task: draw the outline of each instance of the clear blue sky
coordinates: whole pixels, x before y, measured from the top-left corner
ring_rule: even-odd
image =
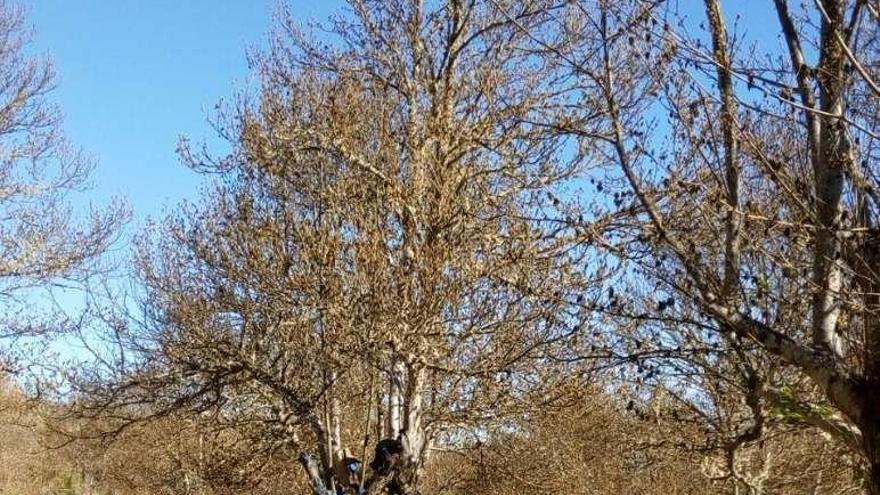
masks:
[[[205,119],[219,99],[232,94],[236,86],[248,85],[245,49],[263,47],[277,0],[17,0],[30,9],[29,17],[35,31],[34,48],[53,58],[60,76],[60,86],[55,95],[66,114],[66,129],[71,140],[99,161],[93,180],[96,189],[83,200],[103,204],[113,195],[126,197],[135,211],[135,226],[147,217],[161,215],[163,207],[172,207],[182,199],[197,197],[200,178],[179,164],[174,151],[179,135],[187,135],[197,142],[212,135]],[[757,0],[727,3],[728,14],[745,13],[751,39],[763,38],[776,31],[775,20],[767,6]],[[323,20],[342,4],[342,0],[286,0],[296,18]],[[685,3],[685,8],[702,21],[702,3]]]
[[[264,46],[279,0],[10,0],[24,6],[33,31],[32,51],[50,56],[57,70],[60,84],[53,96],[63,110],[68,138],[98,162],[92,181],[94,189],[75,198],[74,207],[84,210],[91,204],[104,205],[114,196],[124,196],[136,214],[128,231],[133,234],[148,217],[161,217],[165,208],[173,209],[181,200],[197,198],[202,179],[179,163],[175,150],[179,135],[186,135],[197,141],[213,137],[206,120],[215,104],[249,82],[245,50]],[[285,0],[296,17],[303,21],[314,19],[323,20],[341,4],[341,0]],[[77,342],[59,339],[52,350],[67,358],[86,356]],[[63,308],[75,313],[82,304],[78,293],[64,292],[54,295]],[[117,249],[123,260],[128,256],[128,245],[124,241]]]
[[[247,47],[263,47],[277,3],[273,0],[17,0],[29,10],[28,17],[34,29],[34,49],[53,58],[61,83],[55,95],[64,112],[68,137],[98,161],[93,190],[84,200],[104,205],[111,196],[125,196],[135,211],[137,223],[162,213],[162,206],[172,207],[182,199],[196,197],[200,178],[178,163],[174,150],[181,133],[197,140],[212,137],[205,118],[220,98],[231,95],[235,87],[248,84],[248,73],[245,56]],[[287,2],[298,19],[324,19],[339,5],[339,0],[292,0]]]

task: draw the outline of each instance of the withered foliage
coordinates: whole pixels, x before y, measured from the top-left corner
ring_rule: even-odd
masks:
[[[184,139],[179,150],[185,164],[213,179],[200,198],[148,227],[139,238],[134,259],[142,296],[134,318],[102,312],[107,328],[91,364],[70,371],[48,421],[53,433],[84,450],[95,483],[171,493],[487,493],[880,493],[880,352],[876,140],[879,5],[871,0],[817,0],[798,6],[779,0],[763,7],[778,26],[779,48],[761,46],[717,0],[697,2],[572,0],[350,0],[347,10],[312,32],[282,10],[266,50],[250,58],[259,87],[219,106],[214,125],[230,151],[218,154]],[[132,473],[138,445],[151,468]]]
[[[185,142],[181,154],[191,167],[219,177],[201,203],[184,207],[144,236],[135,261],[146,290],[146,325],[119,330],[113,335],[122,350],[108,369],[81,375],[72,414],[112,417],[110,434],[133,422],[183,411],[209,417],[218,428],[233,428],[251,438],[260,455],[278,450],[300,461],[316,494],[341,484],[337,466],[352,454],[367,462],[380,438],[400,442],[402,453],[389,472],[364,477],[362,489],[410,492],[417,484],[435,444],[540,407],[543,389],[575,368],[554,358],[580,346],[578,317],[568,302],[584,295],[594,282],[579,267],[584,261],[577,234],[559,233],[550,210],[557,199],[546,195],[576,173],[577,156],[565,157],[566,138],[531,122],[545,119],[546,105],[555,98],[554,69],[520,48],[528,36],[519,26],[543,20],[549,3],[529,4],[516,25],[491,6],[454,5],[425,9],[413,2],[354,3],[352,20],[340,19],[332,26],[339,48],[320,48],[283,15],[269,52],[254,61],[262,84],[257,96],[244,95],[220,114],[216,127],[232,146],[231,154],[219,158],[195,153]]]

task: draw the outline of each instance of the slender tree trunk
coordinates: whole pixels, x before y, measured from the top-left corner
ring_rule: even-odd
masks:
[[[405,495],[413,495],[418,494],[417,487],[423,471],[423,459],[425,454],[426,438],[423,422],[423,399],[424,371],[422,367],[409,363],[406,368],[407,372],[407,381],[403,407],[404,411],[404,425],[405,433],[403,439],[404,456],[405,456],[403,469],[399,476],[400,484]]]
[[[842,212],[841,202],[844,186],[844,177],[849,157],[846,131],[841,121],[844,111],[846,80],[844,69],[845,55],[835,36],[840,33],[843,24],[844,6],[839,0],[822,0],[823,8],[829,17],[822,22],[820,61],[818,70],[821,93],[820,101],[822,111],[819,140],[818,162],[814,163],[814,173],[818,226],[816,234],[813,269],[813,282],[816,288],[813,300],[813,342],[818,349],[830,352],[835,356],[841,355],[840,339],[836,332],[841,306],[839,295],[842,285],[841,243],[838,233]]]
[[[403,428],[402,411],[405,375],[405,364],[400,357],[394,355],[390,370],[388,410],[387,420],[388,422],[386,434],[391,438],[397,438]]]
[[[739,141],[736,120],[736,106],[728,50],[728,40],[725,22],[719,0],[705,0],[707,15],[711,28],[713,43],[713,55],[718,65],[717,70],[718,84],[721,97],[721,118],[724,146],[724,160],[727,215],[725,222],[725,255],[723,297],[725,304],[732,304],[739,285],[739,270],[740,272],[742,216],[739,210],[739,186],[740,166],[738,158]]]
[[[332,492],[328,490],[325,486],[321,470],[313,457],[307,453],[301,453],[299,457],[299,461],[305,469],[309,481],[309,485],[313,495],[331,495]]]
[[[381,383],[377,388],[375,400],[376,404],[375,441],[381,440],[386,437],[385,419],[387,415],[383,409],[384,404],[384,391]]]
[[[407,384],[404,405],[404,425],[407,435],[407,446],[410,451],[408,453],[414,461],[420,456],[424,443],[424,435],[422,419],[423,414],[422,393],[424,381],[424,371],[421,367],[411,366],[407,366]]]
[[[330,396],[330,404],[328,432],[330,438],[331,460],[334,464],[343,458],[343,449],[341,431],[341,424],[342,420],[339,400],[331,385]],[[330,383],[335,384],[339,374],[335,371],[330,371]]]

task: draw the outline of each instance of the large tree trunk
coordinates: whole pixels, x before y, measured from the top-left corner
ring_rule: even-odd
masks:
[[[427,437],[422,420],[423,413],[422,394],[424,383],[424,369],[409,362],[407,368],[407,381],[404,399],[404,433],[402,437],[404,463],[397,477],[399,486],[403,495],[415,495],[419,493],[417,487],[423,471],[424,458],[426,454],[426,441]]]
[[[429,441],[423,420],[423,404],[424,370],[411,356],[395,355],[389,370],[387,428],[385,441],[395,443],[399,449],[393,460],[383,464],[384,468],[375,469],[365,484],[366,494],[419,495],[418,486],[422,474]]]

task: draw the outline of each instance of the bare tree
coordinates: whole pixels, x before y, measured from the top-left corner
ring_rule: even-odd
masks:
[[[704,364],[689,368],[700,380],[727,381],[743,400],[746,417],[729,440],[751,442],[760,438],[771,410],[787,410],[792,417],[823,429],[864,457],[870,493],[880,493],[878,370],[876,149],[877,83],[877,6],[870,2],[816,0],[794,14],[785,0],[774,2],[784,51],[764,53],[745,43],[716,0],[707,0],[702,22],[662,2],[573,2],[548,30],[531,31],[533,41],[577,73],[583,84],[586,119],[559,129],[596,145],[595,163],[608,165],[597,203],[601,209],[630,212],[630,222],[598,233],[631,269],[630,290],[645,297],[622,308],[630,356],[654,358],[659,375],[669,371],[667,383],[680,384],[676,360],[699,354]],[[717,404],[707,403],[702,386],[682,388],[686,401],[717,412]],[[601,118],[595,118],[596,104],[605,108]]]
[[[415,493],[432,449],[501,425],[548,400],[549,385],[577,371],[564,357],[582,346],[579,323],[584,319],[571,304],[607,272],[580,271],[584,234],[559,228],[557,189],[575,173],[580,156],[565,137],[539,124],[551,104],[565,105],[566,91],[555,83],[557,66],[520,47],[528,40],[518,26],[543,22],[552,2],[522,2],[513,22],[491,4],[451,1],[429,6],[405,0],[386,2],[352,1],[350,16],[339,17],[327,28],[336,38],[332,47],[313,41],[284,13],[268,53],[254,59],[262,84],[257,98],[242,97],[218,119],[217,128],[232,144],[232,154],[215,160],[184,146],[181,155],[190,166],[224,177],[202,205],[186,207],[145,238],[137,261],[146,289],[147,327],[123,329],[111,337],[122,347],[106,374],[98,370],[76,377],[83,393],[71,413],[112,418],[109,430],[180,411],[209,415],[217,427],[250,428],[264,452],[281,452],[299,459],[312,493]],[[338,468],[354,456],[375,460],[349,480]]]
[[[96,267],[95,262],[114,240],[127,211],[119,204],[112,205],[104,212],[90,211],[85,218],[77,218],[69,203],[70,196],[87,188],[88,176],[93,167],[92,161],[70,146],[63,136],[59,111],[48,97],[55,84],[55,75],[50,62],[28,55],[28,30],[22,8],[10,2],[1,2],[0,7],[0,288],[2,329],[0,337],[13,340],[63,329],[66,324],[50,306],[34,312],[33,294],[36,290],[49,289],[83,281]],[[2,367],[7,371],[16,371],[12,350],[7,346]]]

